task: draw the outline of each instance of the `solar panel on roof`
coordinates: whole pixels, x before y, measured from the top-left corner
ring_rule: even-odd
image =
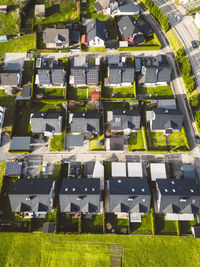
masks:
[[[22,169],[22,162],[9,162],[6,164],[6,168],[5,175],[11,176],[12,175],[21,175]]]

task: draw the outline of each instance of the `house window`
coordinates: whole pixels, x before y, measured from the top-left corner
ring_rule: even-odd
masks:
[[[98,42],[100,45],[100,39],[98,37]]]

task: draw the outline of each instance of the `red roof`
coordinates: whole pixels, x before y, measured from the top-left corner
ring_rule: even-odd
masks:
[[[81,44],[83,44],[88,45],[87,40],[87,35],[85,34],[81,36]]]
[[[98,91],[95,91],[91,92],[91,99],[95,100],[99,100],[100,96],[100,92]]]

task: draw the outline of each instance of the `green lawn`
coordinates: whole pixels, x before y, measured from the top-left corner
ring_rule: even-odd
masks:
[[[160,99],[165,98],[173,98],[173,92],[171,86],[157,86],[155,87],[138,87],[137,90],[137,94],[150,94],[152,95],[151,98],[156,98]]]
[[[24,68],[22,79],[22,85],[26,85],[27,84],[32,83],[32,77],[34,73],[33,72],[33,65],[34,61],[30,60],[28,61],[24,61],[24,63],[23,70]]]
[[[170,147],[171,149],[175,149],[188,150],[186,145],[185,144],[185,138],[182,132],[183,131],[178,131],[180,132],[172,132],[174,133],[170,134],[169,139],[170,137]]]
[[[193,221],[179,221],[180,231],[181,234],[191,234],[191,227],[197,224],[197,218],[196,215]]]
[[[129,86],[131,87],[121,87],[117,88],[107,87],[103,87],[103,97],[108,98],[113,98],[112,94],[115,94],[114,98],[134,98],[136,97],[134,93],[135,93],[134,86]]]
[[[13,96],[7,95],[5,94],[4,90],[0,90],[0,105],[7,108],[6,109],[5,116],[3,126],[2,133],[6,131],[11,131],[11,130],[15,115],[15,97],[17,96]]]
[[[71,100],[79,100],[90,99],[91,97],[91,93],[93,89],[94,91],[94,88],[90,87],[79,87],[75,88],[73,87],[69,87],[68,92],[68,98]]]
[[[51,137],[50,144],[50,146],[49,150],[52,151],[64,151],[65,135],[65,131],[64,131],[59,135],[54,135],[52,139]]]
[[[105,52],[105,47],[88,47],[86,50],[86,52]]]
[[[93,215],[92,218],[88,219],[84,218],[84,215],[82,218],[82,222],[81,226],[83,234],[84,233],[103,233],[103,215]]]
[[[39,88],[35,91],[37,91],[37,93],[42,93],[44,94],[44,98],[49,99],[62,99],[63,97],[63,93],[64,89],[62,88]]]
[[[1,194],[1,189],[3,184],[3,180],[5,172],[6,166],[6,162],[0,162],[0,192]]]
[[[83,17],[92,19],[97,18],[100,20],[104,21],[111,18],[111,16],[104,15],[102,14],[98,14],[94,8],[94,2],[95,4],[96,0],[89,0],[85,3],[81,3],[81,13]]]
[[[104,141],[104,134],[100,135],[102,136],[98,136],[98,137],[93,139],[91,138],[89,142],[89,149],[90,151],[94,151],[105,150]]]
[[[67,1],[62,1],[53,3],[49,2],[45,3],[46,11],[45,9],[45,14],[46,14],[45,18],[40,19],[36,17],[35,20],[35,24],[43,24],[60,22],[69,21],[77,22],[78,20],[77,10],[76,6],[76,2],[71,1],[69,0],[65,0]]]
[[[131,151],[139,151],[144,150],[144,145],[142,132],[141,128],[138,132],[132,133],[130,135],[128,141],[128,150]]]
[[[169,221],[165,220],[165,217],[164,216],[159,214],[155,214],[155,218],[156,232],[157,234],[168,235],[177,235],[176,221]]]
[[[11,12],[10,10],[7,14],[0,14],[0,35],[13,35],[19,33],[20,27],[20,21],[19,6],[15,6],[13,9],[13,6],[9,5],[8,6],[8,11],[10,8]],[[2,5],[2,2],[1,3]]]
[[[172,28],[166,33],[166,35],[175,53],[178,49],[179,49],[183,47],[180,41],[180,40]]]
[[[128,233],[129,220],[127,219],[118,219],[116,214],[111,213],[106,213],[105,216],[105,228],[107,233],[125,234],[129,234]]]
[[[148,145],[150,150],[166,150],[166,138],[164,134],[165,133],[159,132],[151,132],[147,130],[146,133],[147,131],[147,135]]]
[[[93,234],[78,235],[33,234],[13,233],[0,233],[0,255],[1,253],[0,264],[3,266],[24,266],[35,267],[40,263],[41,266],[69,267],[74,266],[86,266],[86,261],[88,266],[110,266],[110,250],[117,251],[120,246],[123,248],[123,262],[122,266],[126,267],[131,266],[152,266],[157,267],[161,266],[176,267],[196,267],[200,266],[199,260],[200,256],[200,240],[192,237],[155,236],[130,236],[108,235],[91,235]],[[26,251],[26,256],[23,255]]]
[[[33,34],[25,35],[19,38],[13,39],[8,42],[4,43],[0,43],[0,59],[5,53],[14,52],[27,52],[27,50],[34,49],[36,48],[36,35],[35,33]]]
[[[142,215],[142,222],[140,223],[130,223],[130,232],[133,234],[152,234],[151,216],[151,215],[152,214],[146,214]]]

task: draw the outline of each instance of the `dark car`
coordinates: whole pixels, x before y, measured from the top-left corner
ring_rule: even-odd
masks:
[[[198,44],[197,41],[194,40],[190,43],[192,43],[192,47],[194,48],[198,48]]]

